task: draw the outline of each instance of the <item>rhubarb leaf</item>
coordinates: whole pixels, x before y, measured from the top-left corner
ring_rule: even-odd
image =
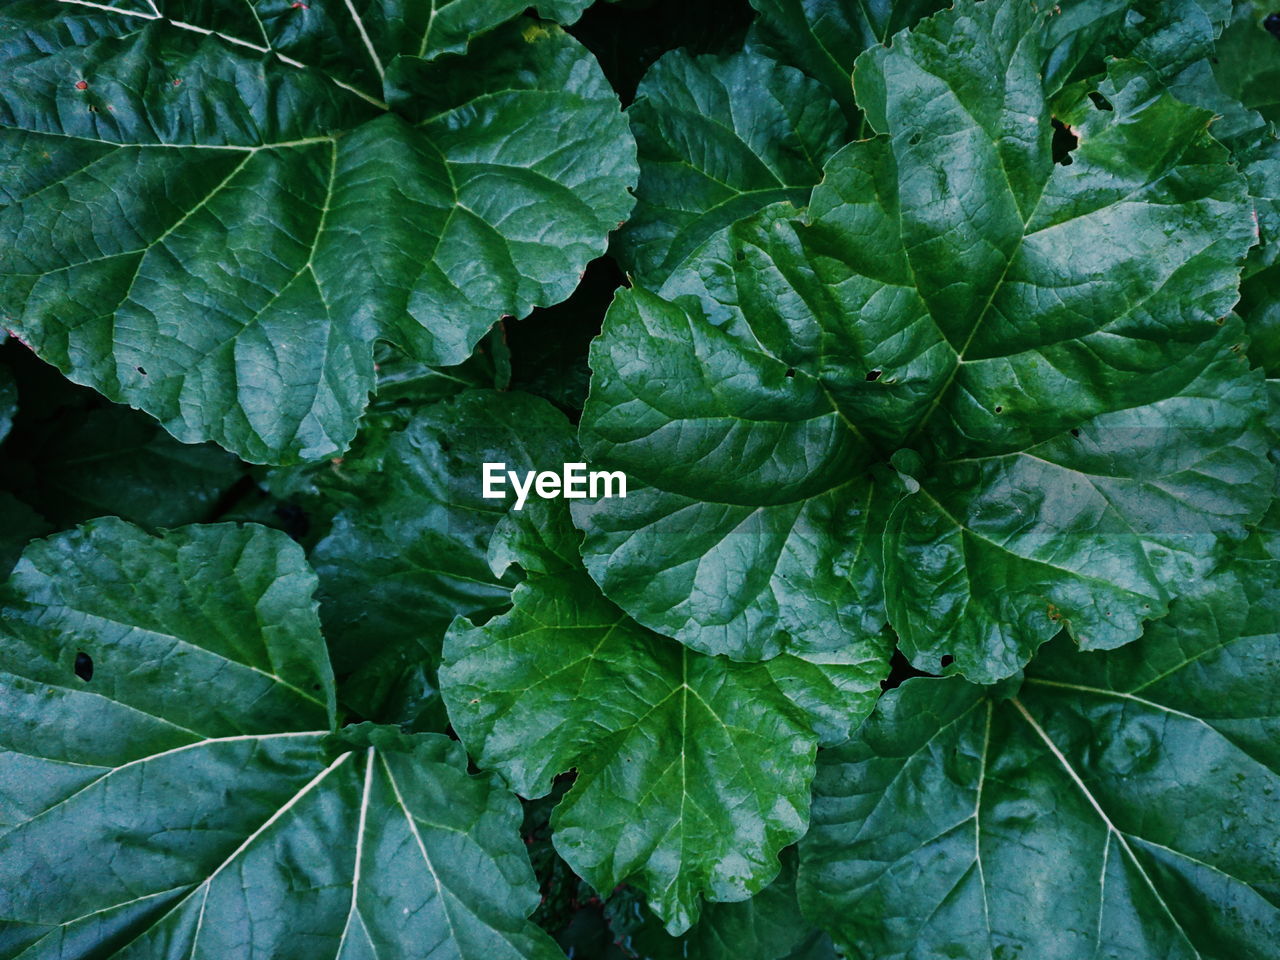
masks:
[[[182,528],[156,538],[122,522],[108,519],[29,547],[4,592],[0,638],[0,953],[11,956],[99,957],[105,951],[150,959],[181,955],[365,958],[413,953],[428,958],[551,960],[560,955],[550,938],[524,919],[538,903],[534,879],[518,833],[517,801],[486,778],[470,777],[460,745],[440,735],[405,736],[395,729],[361,725],[333,734],[333,686],[312,595],[316,583],[296,545],[266,528],[217,525]]]
[[[1151,626],[1142,641],[1118,651],[1081,656],[1060,640],[1046,647],[1027,670],[1021,690],[976,687],[959,678],[910,680],[887,695],[852,742],[823,755],[815,788],[813,828],[802,844],[800,903],[852,955],[984,958],[1006,954],[1042,958],[1111,957],[1138,960],[1221,960],[1280,957],[1274,934],[1280,915],[1275,878],[1280,875],[1280,739],[1280,701],[1272,678],[1280,665],[1280,620],[1273,560],[1260,577],[1222,574],[1175,602],[1168,618]]]
[[[1272,495],[1262,376],[1248,367],[1239,323],[1228,315],[1237,297],[1239,262],[1255,239],[1252,205],[1226,151],[1205,132],[1212,115],[1170,97],[1139,67],[1117,62],[1098,90],[1104,109],[1082,94],[1071,115],[1079,140],[1067,164],[1052,161],[1050,119],[1042,77],[1044,16],[1025,3],[964,1],[859,60],[861,103],[881,137],[849,145],[830,160],[805,216],[778,204],[714,237],[654,294],[639,289],[619,295],[592,350],[593,385],[580,430],[587,459],[629,473],[633,495],[576,510],[588,569],[608,596],[643,624],[705,652],[750,658],[854,649],[890,621],[914,665],[929,672],[958,671],[986,683],[1012,674],[1063,626],[1084,649],[1128,643],[1261,515]]]
[[[588,51],[557,27],[516,20],[466,43],[453,16],[482,6],[466,0],[404,14],[390,1],[340,5],[294,4],[265,17],[252,6],[167,5],[161,14],[29,0],[6,5],[0,16],[5,83],[0,90],[0,164],[7,173],[0,197],[0,314],[40,355],[75,380],[150,413],[182,441],[212,439],[250,461],[280,463],[329,457],[348,446],[375,382],[370,348],[378,337],[394,341],[431,365],[459,364],[494,321],[564,299],[633,204],[634,144],[618,103]],[[403,32],[425,19],[422,47]]]

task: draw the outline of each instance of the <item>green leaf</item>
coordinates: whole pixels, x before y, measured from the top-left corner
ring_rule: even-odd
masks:
[[[1140,60],[1152,66],[1165,78],[1171,78],[1191,64],[1211,55],[1215,42],[1232,19],[1233,0],[1140,0],[1126,12],[1124,24],[1112,49],[1113,53]]]
[[[983,689],[958,679],[910,680],[886,696],[853,742],[822,755],[815,785],[813,828],[802,844],[800,902],[852,955],[1057,958],[1104,957],[1131,960],[1225,960],[1280,957],[1274,934],[1280,915],[1275,879],[1280,873],[1280,700],[1273,680],[1280,663],[1280,611],[1274,586],[1279,569],[1251,580],[1223,574],[1176,602],[1169,618],[1152,625],[1140,643],[1109,653],[1078,655],[1063,641],[1048,645],[1030,667],[1019,692]]]
[[[865,49],[887,42],[890,37],[947,6],[945,0],[779,0],[750,0],[761,16],[758,22],[761,38],[765,43],[778,49],[784,60],[804,70],[822,83],[840,106],[853,130],[861,130],[861,117],[854,101],[852,74],[854,62]]]
[[[0,473],[7,485],[60,527],[67,527],[101,515],[115,515],[150,528],[181,525],[206,520],[224,494],[247,474],[235,457],[213,445],[189,445],[178,442],[149,418],[129,409],[114,407],[69,411],[53,422],[21,431],[22,447],[11,448]]]
[[[1258,245],[1251,251],[1245,277],[1273,263],[1280,254],[1280,146],[1273,123],[1277,115],[1269,92],[1280,77],[1280,44],[1263,26],[1264,12],[1250,2],[1236,2],[1233,9],[1223,1],[1183,0],[1144,9],[1147,36],[1134,50],[1177,98],[1216,113],[1210,132],[1229,148],[1247,181],[1256,209]]]
[[[25,717],[38,738],[41,713],[56,708],[84,718],[85,730],[123,715],[158,746],[177,746],[195,729],[208,736],[231,736],[246,732],[252,721],[290,730],[330,727],[333,715],[333,681],[313,598],[316,581],[299,547],[282,534],[259,527],[221,524],[182,527],[155,537],[124,521],[107,517],[29,546],[5,587],[4,622],[15,636],[0,648],[11,681],[20,679],[27,707],[9,718]],[[75,680],[72,668],[81,653],[94,664],[92,686]],[[37,685],[46,684],[54,701],[42,707]]]
[[[617,236],[615,246],[631,272],[643,284],[658,285],[714,232],[771,203],[784,200],[804,206],[827,158],[844,142],[845,122],[834,101],[819,84],[754,47],[727,56],[692,56],[682,51],[669,52],[648,71],[628,112],[637,141],[641,171],[636,211]]]
[[[556,470],[577,457],[570,423],[547,402],[525,394],[470,389],[451,399],[420,407],[402,429],[376,435],[356,462],[349,458],[331,469],[339,475],[352,470],[350,503],[342,508],[309,556],[320,580],[321,613],[335,670],[342,680],[340,698],[363,716],[400,724],[442,717],[434,680],[444,633],[455,616],[491,613],[508,604],[515,577],[493,573],[487,559],[490,537],[514,500],[482,499],[482,464],[501,461],[514,471]]]
[[[1232,21],[1224,31],[1208,64],[1200,63],[1193,75],[1199,79],[1208,68],[1213,72],[1213,87],[1205,80],[1199,86],[1202,98],[1191,102],[1204,103],[1221,116],[1213,128],[1215,135],[1229,144],[1236,153],[1257,205],[1259,244],[1251,253],[1246,276],[1280,260],[1280,144],[1275,125],[1280,122],[1280,100],[1275,93],[1280,83],[1280,41],[1263,27],[1263,20],[1271,12],[1244,0],[1235,5]],[[1186,95],[1184,86],[1176,89],[1177,95]],[[1215,87],[1221,93],[1215,97],[1208,93]],[[1242,297],[1250,296],[1242,289]]]
[[[1265,460],[1267,441],[1258,413],[1263,400],[1260,378],[1244,376],[1248,361],[1229,354],[1174,398],[1097,417],[1073,433],[1037,444],[1020,453],[955,462],[922,479],[922,492],[901,502],[889,524],[885,550],[894,552],[886,585],[890,618],[899,631],[903,651],[918,668],[939,673],[950,655],[970,678],[988,683],[1014,672],[1063,626],[1082,649],[1110,649],[1140,636],[1144,620],[1165,614],[1169,599],[1207,573],[1219,541],[1239,538],[1270,502],[1272,469]]]
[[[576,22],[590,5],[597,0],[542,0],[534,6],[540,15],[566,25],[570,25]],[[600,0],[609,3],[617,2],[617,0]]]
[[[704,656],[643,629],[606,600],[585,574],[565,571],[554,577],[532,578],[515,589],[513,610],[478,627],[460,619],[448,633],[440,681],[451,721],[480,765],[499,770],[518,793],[533,798],[550,792],[553,776],[576,767],[578,781],[553,814],[554,845],[573,869],[599,891],[630,881],[647,892],[650,904],[673,935],[685,931],[699,916],[700,899],[743,901],[764,887],[778,871],[777,853],[804,833],[816,736],[764,667]]]
[[[588,568],[607,595],[643,624],[703,651],[748,658],[854,649],[890,620],[915,666],[990,681],[1012,674],[1063,625],[1083,648],[1127,643],[1267,507],[1273,474],[1260,421],[1262,378],[1241,355],[1241,327],[1226,316],[1237,298],[1238,263],[1254,240],[1251,204],[1226,152],[1204,132],[1212,116],[1153,87],[1144,70],[1118,62],[1100,89],[1109,110],[1082,96],[1068,116],[1080,139],[1067,165],[1052,162],[1050,118],[1041,79],[1043,22],[1028,4],[963,2],[858,61],[868,118],[884,135],[846,147],[830,160],[805,217],[778,204],[714,237],[654,295],[638,291],[619,296],[592,351],[593,387],[581,424],[584,453],[599,466],[628,471],[631,496],[577,510]]]
[[[374,383],[371,343],[391,339],[433,366],[460,363],[495,320],[563,299],[634,202],[626,190],[636,179],[633,143],[617,101],[588,52],[558,28],[516,21],[472,40],[468,54],[451,53],[477,25],[461,15],[486,5],[460,0],[442,6],[438,25],[425,5],[406,16],[394,4],[366,2],[325,14],[317,3],[259,16],[255,7],[131,14],[68,2],[51,18],[45,3],[9,3],[0,17],[7,82],[0,94],[0,160],[8,174],[0,199],[0,310],[38,353],[77,381],[150,413],[182,441],[212,439],[253,462],[289,462],[327,457],[347,447]],[[176,25],[190,14],[198,31]]]
[[[801,915],[796,896],[796,860],[794,848],[789,848],[782,856],[783,871],[768,887],[746,902],[709,904],[697,924],[680,938],[672,938],[661,929],[633,898],[612,897],[604,906],[611,925],[629,956],[647,960],[837,960],[829,936],[810,927]]]
[[[539,500],[501,520],[489,552],[496,572],[518,562],[528,576],[512,594],[513,608],[481,625],[456,619],[446,638],[440,682],[451,722],[480,765],[498,770],[522,797],[548,795],[554,776],[575,768],[577,781],[551,817],[555,847],[571,867],[598,891],[633,882],[647,893],[650,906],[673,935],[684,931],[700,916],[701,900],[741,902],[763,888],[778,871],[777,853],[804,832],[814,746],[844,740],[875,703],[883,662],[809,665],[786,655],[761,665],[701,655],[643,628],[610,603],[581,569],[574,530],[562,502]]]
[[[519,804],[488,780],[469,776],[460,745],[436,735],[414,736],[365,724],[331,735],[333,686],[311,594],[316,584],[296,545],[272,530],[224,525],[185,528],[154,538],[120,521],[103,520],[29,548],[7,589],[0,649],[0,811],[0,953],[11,958],[175,955],[368,958],[409,953],[432,958],[553,958],[559,954],[548,937],[524,919],[538,902],[533,877],[517,834]]]
[[[864,472],[865,456],[816,381],[806,376],[787,377],[787,365],[709,322],[699,308],[668,302],[639,289],[619,294],[592,349],[593,385],[580,430],[585,453],[593,462],[628,472],[628,498],[574,506],[577,523],[588,533],[583,552],[587,567],[606,592],[641,622],[707,653],[760,658],[786,651],[805,656],[824,654],[878,633],[884,621],[876,557],[864,554],[887,518],[895,482],[889,474]]]

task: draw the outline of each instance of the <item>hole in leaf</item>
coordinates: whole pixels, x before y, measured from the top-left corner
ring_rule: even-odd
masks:
[[[1273,36],[1280,40],[1280,12],[1273,12],[1266,17],[1263,22],[1264,28]]]
[[[865,378],[867,382],[873,382],[879,379],[883,371],[875,369],[868,372]]]
[[[917,145],[921,142],[922,138],[922,134],[916,131],[908,140],[909,145],[913,146]]]
[[[142,366],[138,366],[135,368],[140,375],[145,376],[147,375],[147,372]]]
[[[1071,153],[1078,146],[1079,138],[1071,129],[1056,118],[1052,118],[1053,133],[1051,146],[1053,162],[1060,165],[1069,165],[1073,163]]]
[[[929,677],[933,675],[920,670],[911,665],[911,664],[898,648],[894,648],[890,663],[890,673],[880,684],[882,690],[887,690],[895,688],[900,685],[906,680],[916,677]]]
[[[954,657],[951,655],[943,655],[940,660],[941,667],[945,669],[954,663]]]
[[[94,672],[94,666],[93,659],[82,651],[77,653],[75,661],[74,670],[77,677],[83,681],[87,682],[91,680]]]
[[[1112,111],[1113,107],[1109,100],[1098,92],[1089,92],[1088,96],[1098,110],[1107,111]]]
[[[788,368],[785,374],[786,378],[793,378],[796,372],[794,368]]]
[[[1004,409],[1002,405],[996,405],[993,411],[997,414],[1001,414]]]

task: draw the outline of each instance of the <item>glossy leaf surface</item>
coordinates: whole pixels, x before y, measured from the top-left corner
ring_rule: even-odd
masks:
[[[646,285],[660,285],[680,263],[717,231],[771,203],[786,200],[803,207],[828,158],[844,141],[845,123],[836,104],[819,84],[754,47],[730,55],[693,57],[679,50],[663,57],[646,74],[628,114],[638,144],[641,173],[636,211],[614,242],[632,273]]]
[[[609,596],[643,623],[704,651],[746,658],[847,648],[891,621],[911,662],[925,671],[957,670],[984,682],[1012,674],[1064,624],[1085,649],[1128,643],[1188,579],[1204,574],[1222,542],[1240,538],[1270,499],[1272,474],[1261,429],[1262,381],[1242,357],[1240,328],[1225,316],[1237,299],[1238,262],[1255,239],[1251,202],[1225,151],[1204,133],[1211,115],[1176,101],[1138,69],[1117,63],[1102,88],[1109,110],[1083,96],[1073,115],[1080,140],[1068,165],[1054,164],[1042,78],[1042,21],[1027,4],[961,3],[859,61],[863,109],[882,137],[848,146],[832,159],[804,217],[779,204],[715,237],[654,295],[638,291],[620,296],[592,353],[595,380],[581,428],[586,455],[635,477],[637,495],[579,516],[588,568]],[[1005,91],[999,107],[986,99],[994,75]]]
[[[516,832],[519,814],[514,798],[468,772],[458,744],[436,735],[407,737],[392,729],[364,725],[331,735],[333,688],[312,595],[315,583],[296,546],[272,530],[224,525],[183,528],[156,539],[118,520],[100,522],[30,547],[6,589],[0,655],[3,764],[0,842],[0,953],[9,958],[169,957],[175,955],[367,958],[410,951],[429,958],[555,958],[552,941],[524,919],[537,903],[532,874]]]
[[[649,904],[672,934],[682,933],[700,916],[701,900],[742,901],[761,889],[778,873],[778,851],[802,835],[807,824],[808,789],[818,735],[843,721],[840,740],[874,702],[880,664],[818,668],[783,656],[768,664],[745,664],[700,654],[644,629],[606,599],[577,564],[573,532],[560,505],[547,504],[541,524],[509,514],[493,548],[496,568],[516,559],[530,574],[514,591],[512,610],[479,626],[458,619],[446,638],[441,687],[454,726],[481,766],[498,770],[519,794],[532,798],[549,793],[555,775],[576,768],[577,782],[552,814],[555,847],[575,871],[600,891],[628,881],[646,891]],[[788,690],[802,670],[803,695],[793,698]]]
[[[482,497],[482,464],[505,463],[508,471],[556,471],[577,456],[570,425],[549,403],[525,394],[470,389],[453,398],[417,408],[401,428],[376,434],[356,457],[332,467],[339,476],[331,485],[345,487],[344,505],[309,556],[320,580],[321,611],[334,668],[342,680],[341,698],[365,716],[388,722],[408,723],[433,718],[443,731],[435,677],[445,630],[456,615],[491,614],[508,603],[516,578],[492,573],[486,555],[495,528],[515,501],[508,481],[505,501]]]
[[[1049,960],[1090,956],[1129,959],[1279,957],[1274,935],[1280,913],[1276,879],[1280,878],[1280,754],[1276,750],[1280,705],[1272,678],[1280,662],[1280,622],[1274,562],[1239,579],[1225,574],[1176,602],[1168,619],[1151,626],[1142,641],[1119,651],[1081,656],[1059,641],[1047,647],[1028,669],[1020,690],[976,687],[958,678],[910,681],[888,695],[852,742],[823,756],[815,786],[814,825],[802,846],[801,904],[851,950],[879,957],[1032,955]]]
[[[788,62],[804,70],[820,81],[839,104],[855,130],[860,129],[861,119],[854,101],[852,78],[853,65],[859,55],[872,46],[885,43],[894,35],[947,6],[944,0],[789,0],[751,0],[760,15],[760,32],[766,42],[779,48]]]
[[[4,7],[0,53],[8,79],[0,95],[0,161],[10,173],[0,196],[0,311],[45,360],[106,395],[146,410],[182,441],[212,439],[250,461],[279,463],[327,457],[346,448],[374,385],[371,343],[391,339],[430,364],[460,363],[494,321],[563,299],[633,204],[634,146],[616,98],[586,50],[556,27],[518,21],[470,38],[519,12],[509,4],[460,1],[405,12],[393,3],[284,6],[169,3],[159,14],[72,3],[50,5],[32,0]]]

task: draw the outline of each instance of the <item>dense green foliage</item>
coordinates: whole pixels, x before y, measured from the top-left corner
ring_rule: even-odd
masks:
[[[666,0],[108,0],[0,0],[0,380],[0,959],[547,960],[1280,959],[1280,34],[1280,13],[1251,0],[759,0],[699,5]],[[481,467],[552,471],[576,462],[627,475],[627,496],[486,498]]]

